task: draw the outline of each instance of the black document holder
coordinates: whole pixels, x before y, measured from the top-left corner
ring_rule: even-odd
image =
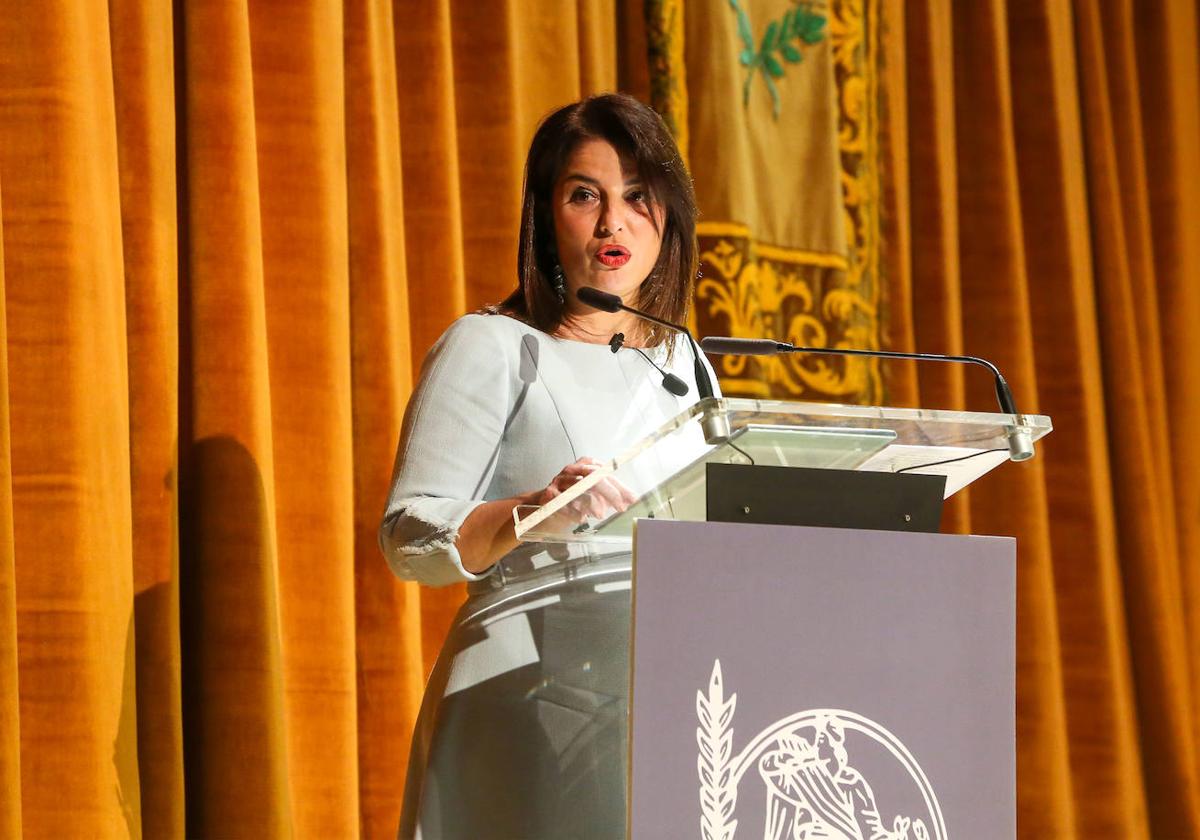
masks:
[[[946,477],[939,475],[709,463],[706,476],[707,516],[708,521],[817,526],[934,533],[939,531]]]

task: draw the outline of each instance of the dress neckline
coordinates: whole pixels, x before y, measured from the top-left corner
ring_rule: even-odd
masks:
[[[539,333],[555,341],[574,346],[601,348],[611,353],[611,347],[607,341],[599,342],[592,342],[548,333],[525,321],[502,312],[498,312],[493,314],[508,319],[534,332]],[[652,346],[640,346],[636,347],[630,344],[623,344],[621,349],[638,349],[648,353],[659,353],[667,346],[667,341],[661,344]]]

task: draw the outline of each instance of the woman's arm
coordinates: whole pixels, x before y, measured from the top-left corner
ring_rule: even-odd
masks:
[[[513,523],[513,510],[522,505],[536,504],[540,493],[535,491],[524,495],[484,502],[474,509],[462,523],[455,543],[463,569],[473,574],[479,575],[487,571],[502,557],[518,545]]]
[[[524,504],[543,505],[596,469],[600,463],[585,457],[559,470],[545,487],[502,499],[484,500],[503,447],[510,445],[508,423],[528,384],[519,374],[521,342],[499,339],[491,316],[474,315],[456,321],[431,350],[407,410],[388,503],[380,530],[380,546],[394,572],[402,578],[439,586],[479,578],[517,544],[512,518],[514,508]],[[633,502],[630,493],[608,478],[562,513],[576,522],[587,516],[602,517]]]
[[[477,562],[464,563],[458,548],[460,537],[473,557],[479,558],[491,553],[487,545],[503,536],[498,504],[481,520],[482,530],[468,526],[465,537],[461,530],[474,511],[487,503],[481,499],[491,481],[513,403],[513,348],[506,345],[489,316],[473,315],[456,320],[430,351],[406,411],[389,497],[380,531],[380,545],[390,566],[399,577],[432,585],[443,585],[479,577],[470,567],[486,569]]]

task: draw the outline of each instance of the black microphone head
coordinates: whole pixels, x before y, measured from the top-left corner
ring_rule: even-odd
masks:
[[[701,347],[706,353],[736,355],[772,355],[780,351],[781,347],[780,343],[769,339],[755,339],[718,336],[710,336],[702,339],[700,343]]]
[[[576,296],[579,300],[587,305],[605,312],[615,313],[622,310],[622,302],[620,297],[600,290],[593,287],[584,286],[577,289]]]
[[[689,387],[683,380],[671,373],[664,373],[663,387],[672,394],[678,397],[686,396],[689,391]]]
[[[617,353],[624,343],[625,337],[623,333],[619,332],[613,335],[608,344],[612,353]]]

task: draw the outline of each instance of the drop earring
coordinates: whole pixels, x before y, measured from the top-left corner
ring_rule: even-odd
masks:
[[[565,280],[563,271],[560,265],[556,263],[554,267],[551,279],[551,284],[560,304],[565,303],[566,291]]]

